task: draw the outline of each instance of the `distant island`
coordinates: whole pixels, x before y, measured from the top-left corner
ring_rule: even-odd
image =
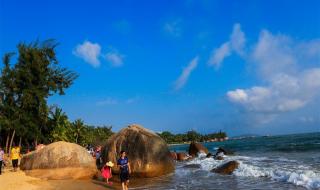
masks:
[[[189,143],[193,141],[200,142],[218,142],[228,140],[228,137],[226,133],[221,131],[215,133],[205,134],[204,135],[197,132],[193,130],[192,130],[182,134],[172,134],[172,133],[168,131],[165,131],[157,134],[162,138],[169,144],[178,144]]]

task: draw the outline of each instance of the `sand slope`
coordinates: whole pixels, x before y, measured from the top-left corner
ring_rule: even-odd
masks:
[[[106,183],[93,180],[41,180],[41,179],[28,176],[22,171],[13,172],[9,170],[5,170],[3,174],[0,177],[0,189],[3,190],[44,190],[42,189],[51,190],[101,190],[116,189],[120,189],[120,184],[115,183],[111,186],[104,184]]]

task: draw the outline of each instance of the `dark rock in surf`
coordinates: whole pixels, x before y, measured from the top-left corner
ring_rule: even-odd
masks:
[[[170,155],[173,160],[177,160],[177,153],[175,152],[170,152]]]
[[[191,158],[187,155],[187,153],[182,152],[178,152],[177,155],[177,160],[180,161],[185,161]]]
[[[223,156],[217,156],[213,159],[218,160],[224,160]]]
[[[201,165],[199,164],[188,164],[182,167],[184,168],[197,169],[201,168]]]
[[[239,162],[235,161],[230,161],[226,163],[211,170],[211,172],[212,172],[224,175],[231,175],[235,169],[236,170],[239,166]]]
[[[192,142],[189,147],[189,151],[188,152],[190,156],[195,157],[200,153],[208,154],[209,153],[208,149],[201,144],[196,142]]]

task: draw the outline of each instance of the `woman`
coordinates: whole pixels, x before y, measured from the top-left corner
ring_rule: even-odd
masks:
[[[122,189],[124,190],[128,190],[129,179],[129,175],[131,172],[131,170],[129,162],[127,156],[126,158],[126,153],[125,151],[121,151],[120,154],[120,158],[118,160],[117,165],[119,166],[120,174],[120,180],[122,185]]]

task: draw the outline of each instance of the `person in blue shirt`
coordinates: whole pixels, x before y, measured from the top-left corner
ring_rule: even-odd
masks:
[[[129,175],[131,172],[130,166],[127,156],[126,158],[126,153],[125,151],[121,151],[120,153],[120,157],[117,162],[118,167],[119,165],[120,176],[120,180],[122,185],[122,189],[124,190],[128,190],[129,178],[130,177]]]

